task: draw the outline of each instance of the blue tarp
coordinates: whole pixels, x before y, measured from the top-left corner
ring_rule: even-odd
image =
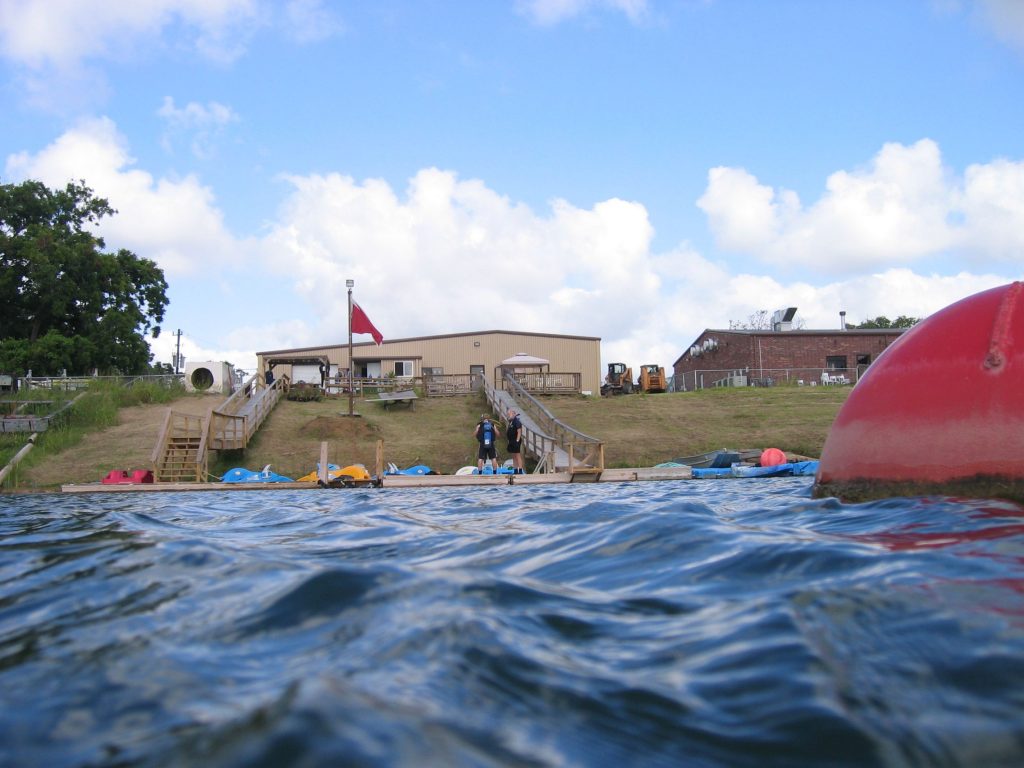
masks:
[[[789,463],[767,467],[753,466],[736,463],[729,468],[711,469],[696,468],[692,470],[692,477],[700,479],[731,477],[769,477],[792,476],[805,476],[814,475],[818,469],[819,461],[808,461]]]

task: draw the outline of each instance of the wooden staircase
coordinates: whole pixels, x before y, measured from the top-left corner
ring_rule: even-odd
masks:
[[[169,410],[152,456],[155,482],[202,482],[206,480],[207,471],[206,428],[207,420],[200,416]]]
[[[254,376],[222,404],[209,410],[205,417],[169,410],[152,455],[154,481],[163,483],[206,482],[208,474],[208,451],[213,450],[243,450],[290,385],[288,377],[281,377],[268,387],[260,385],[258,377]]]

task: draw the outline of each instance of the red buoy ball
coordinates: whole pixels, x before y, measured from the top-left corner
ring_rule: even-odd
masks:
[[[849,502],[896,496],[944,495],[1024,501],[1024,283],[1016,282],[970,296],[943,309],[917,324],[881,353],[862,376],[837,414],[824,444],[814,490],[815,497],[833,495]]]
[[[775,448],[768,448],[763,450],[760,456],[760,466],[764,467],[777,466],[787,463],[787,459],[786,455],[782,450]]]

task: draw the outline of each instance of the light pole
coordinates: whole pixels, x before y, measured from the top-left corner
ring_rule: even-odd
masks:
[[[354,279],[346,279],[346,283],[348,298],[348,357],[349,379],[348,391],[349,393],[349,401],[348,416],[353,417],[353,404],[354,394],[353,390],[354,374],[352,331],[352,290],[354,283]]]

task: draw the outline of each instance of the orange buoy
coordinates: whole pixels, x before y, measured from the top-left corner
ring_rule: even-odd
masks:
[[[1024,501],[1024,283],[1016,282],[970,296],[937,312],[908,331],[879,356],[856,385],[836,417],[823,448],[814,488],[814,496],[836,496],[849,502],[894,496],[939,494]]]
[[[761,467],[765,467],[778,466],[787,463],[787,458],[785,453],[779,449],[775,448],[768,448],[763,450],[760,456],[759,463]]]

